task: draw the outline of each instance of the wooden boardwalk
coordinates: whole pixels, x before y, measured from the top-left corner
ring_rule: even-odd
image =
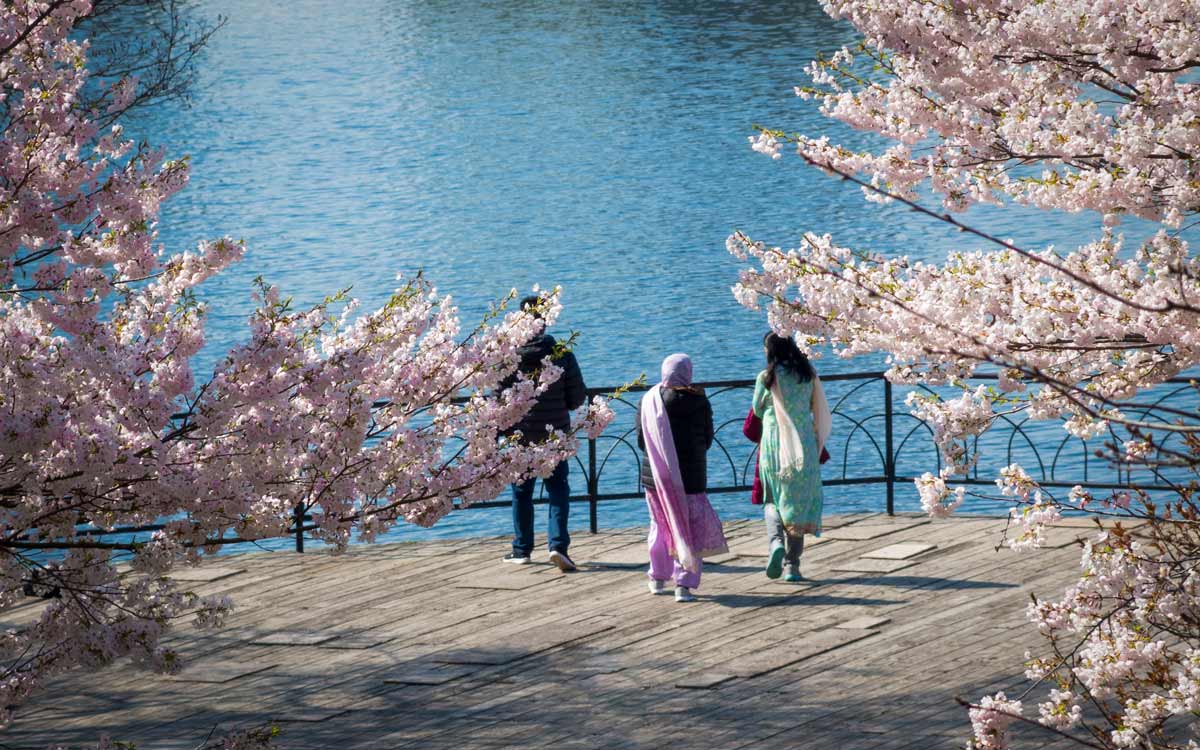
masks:
[[[341,556],[277,552],[226,556],[182,572],[197,593],[229,593],[238,607],[226,627],[212,634],[181,625],[170,640],[191,662],[179,676],[156,676],[123,664],[100,673],[68,675],[24,707],[0,738],[3,749],[94,742],[102,732],[146,750],[191,749],[211,731],[278,722],[282,748],[356,750],[360,748],[584,748],[600,750],[643,748],[961,748],[970,726],[954,695],[974,698],[998,689],[1023,690],[1022,654],[1041,642],[1023,615],[1030,593],[1055,598],[1078,573],[1079,550],[1073,541],[1088,530],[1077,520],[1051,531],[1049,548],[1028,554],[996,549],[1004,520],[967,517],[944,521],[865,514],[829,518],[825,536],[806,550],[801,585],[769,581],[762,572],[766,547],[760,522],[728,523],[731,552],[707,564],[697,603],[681,604],[646,591],[644,533],[641,529],[577,535],[571,552],[582,570],[565,576],[543,560],[528,566],[501,565],[508,541],[495,539],[359,546]],[[5,625],[18,626],[38,605],[13,610]],[[1051,738],[1034,732],[1025,747],[1039,747]]]

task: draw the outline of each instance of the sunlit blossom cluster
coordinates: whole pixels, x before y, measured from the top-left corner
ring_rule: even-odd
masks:
[[[827,0],[822,4],[832,17],[851,21],[865,37],[861,46],[843,49],[809,67],[814,85],[798,88],[797,94],[818,100],[825,114],[858,128],[886,135],[895,144],[878,153],[851,151],[821,138],[799,138],[795,145],[802,155],[848,172],[863,173],[901,195],[914,196],[919,185],[928,182],[942,197],[946,210],[959,211],[974,203],[1000,203],[1007,199],[1043,208],[1098,211],[1111,221],[1126,213],[1177,226],[1200,205],[1200,168],[1192,158],[1200,149],[1195,106],[1200,86],[1189,73],[1200,58],[1200,38],[1195,33],[1200,10],[1191,0],[1167,0],[1152,3],[1081,0],[1017,0],[934,4],[912,0],[884,4],[858,0]]]
[[[967,440],[984,432],[990,427],[995,417],[993,405],[985,386],[978,386],[974,392],[965,391],[957,398],[945,400],[936,395],[912,391],[906,398],[906,404],[911,408],[913,415],[922,420],[932,429],[934,441],[943,457],[955,473],[964,473],[975,463],[966,446]]]
[[[1003,497],[1012,498],[1018,502],[1009,510],[1010,526],[1006,534],[1005,545],[1015,550],[1025,550],[1040,547],[1044,541],[1046,527],[1061,519],[1061,504],[1044,494],[1035,480],[1018,464],[1011,464],[1001,470],[996,483]],[[1015,522],[1017,526],[1015,532],[1011,526]]]
[[[1084,576],[1058,602],[1037,601],[1029,606],[1030,620],[1037,624],[1052,646],[1052,655],[1030,660],[1027,676],[1059,685],[1039,707],[1041,721],[1062,730],[1074,727],[1084,719],[1084,706],[1091,701],[1114,707],[1117,716],[1106,736],[1113,747],[1177,746],[1165,730],[1168,720],[1195,716],[1200,688],[1200,652],[1192,638],[1178,636],[1192,632],[1200,612],[1200,579],[1194,562],[1183,557],[1194,545],[1193,533],[1178,524],[1160,524],[1154,541],[1123,528],[1101,534],[1086,544],[1083,559]]]
[[[925,471],[915,482],[919,497],[922,510],[932,517],[948,517],[961,505],[965,498],[966,489],[962,486],[952,489],[948,486],[946,479],[953,473],[952,467],[944,467],[937,476]]]
[[[1020,700],[1008,700],[1002,691],[994,696],[983,698],[978,707],[970,709],[969,713],[974,732],[974,736],[969,746],[973,750],[1002,750],[1009,746],[1009,726],[1021,714],[1022,704]]]
[[[1163,231],[1148,239],[1135,258],[1121,259],[1121,238],[1111,235],[1062,256],[1048,250],[1027,258],[1010,251],[957,253],[942,266],[857,252],[836,246],[830,236],[806,235],[803,247],[784,251],[736,234],[728,240],[729,251],[756,264],[743,272],[735,293],[744,304],[755,306],[765,299],[772,327],[797,333],[802,345],[830,344],[841,357],[881,351],[888,353],[892,381],[954,384],[986,366],[1000,371],[999,387],[991,391],[964,386],[963,399],[920,400],[921,416],[938,428],[939,444],[948,445],[949,434],[976,435],[981,421],[986,419],[984,400],[1010,410],[1022,408],[1034,419],[1067,418],[1069,432],[1083,438],[1099,435],[1110,421],[1123,419],[1118,402],[1200,363],[1200,262],[1189,254],[1187,244]]]

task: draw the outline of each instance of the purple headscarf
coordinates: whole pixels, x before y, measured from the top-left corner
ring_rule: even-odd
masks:
[[[688,355],[681,353],[675,353],[664,359],[661,368],[661,384],[668,387],[680,387],[691,386],[693,373],[692,363]]]
[[[656,492],[661,502],[669,531],[669,546],[672,554],[684,569],[698,573],[700,561],[691,548],[691,534],[684,487],[671,429],[662,395],[662,388],[689,386],[692,381],[692,363],[686,354],[676,353],[664,359],[661,370],[662,381],[647,391],[641,402],[640,416],[647,453],[647,459],[651,468]]]

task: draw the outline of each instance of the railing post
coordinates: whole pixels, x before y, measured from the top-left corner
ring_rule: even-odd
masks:
[[[598,532],[598,481],[596,463],[596,441],[593,437],[588,439],[588,486],[589,508],[589,525],[590,531],[593,535]]]
[[[893,403],[892,384],[884,377],[885,419],[885,442],[886,454],[885,465],[887,481],[886,488],[886,511],[889,516],[894,515],[895,462],[893,447]]]
[[[295,535],[295,544],[296,552],[303,553],[304,551],[303,526],[305,513],[303,503],[298,503],[294,509]]]

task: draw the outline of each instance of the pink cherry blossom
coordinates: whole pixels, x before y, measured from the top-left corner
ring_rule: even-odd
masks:
[[[75,23],[91,3],[14,0],[0,6],[0,78],[4,133],[0,145],[0,549],[0,610],[22,602],[27,593],[55,597],[31,626],[1,635],[0,724],[49,677],[70,669],[103,667],[122,657],[163,672],[182,668],[180,656],[161,644],[165,631],[183,617],[202,629],[219,625],[235,604],[226,597],[200,597],[175,584],[170,572],[234,542],[287,535],[298,513],[310,515],[304,532],[338,550],[355,540],[370,541],[403,520],[429,526],[458,506],[497,496],[511,482],[547,473],[576,450],[578,434],[595,435],[613,417],[605,399],[597,398],[575,414],[571,428],[537,445],[525,445],[509,432],[561,370],[549,361],[531,375],[518,374],[518,348],[556,319],[561,307],[557,288],[540,293],[540,317],[510,308],[515,291],[479,325],[464,331],[456,305],[423,277],[400,279],[387,303],[368,313],[339,293],[312,307],[296,307],[282,290],[262,282],[244,342],[228,351],[212,373],[193,372],[190,362],[204,344],[205,308],[196,287],[249,254],[247,247],[229,238],[201,241],[192,251],[167,250],[155,231],[161,204],[188,183],[188,163],[126,139],[119,125],[101,133],[95,122],[101,111],[118,116],[138,92],[136,78],[118,80],[96,109],[80,105],[80,92],[88,85],[87,42],[74,35]],[[166,522],[149,539],[130,542],[82,532]],[[263,737],[246,735],[226,747],[261,747]]]
[[[1002,691],[993,696],[984,697],[978,706],[969,710],[974,736],[969,746],[981,750],[1003,750],[1009,747],[1009,725],[1021,714],[1022,704],[1020,700],[1012,701],[1008,700]]]
[[[1001,470],[994,499],[1011,503],[1008,547],[1036,548],[1067,511],[1084,509],[1120,520],[1084,545],[1080,579],[1057,601],[1037,600],[1027,611],[1053,655],[1028,659],[1026,672],[1038,694],[1038,718],[1016,722],[1022,704],[997,693],[970,709],[975,748],[1003,748],[1027,723],[1106,747],[1195,747],[1196,657],[1200,644],[1199,538],[1200,425],[1192,401],[1155,399],[1147,391],[1200,364],[1200,264],[1182,233],[1200,214],[1200,4],[1186,0],[1149,3],[1082,0],[997,0],[989,2],[822,0],[826,12],[857,27],[863,41],[814,62],[798,96],[818,103],[824,115],[886,139],[874,150],[852,149],[823,137],[765,127],[750,139],[752,148],[776,160],[793,151],[803,162],[858,184],[869,201],[906,203],[913,210],[959,229],[973,242],[936,264],[840,246],[831,235],[804,234],[798,247],[786,250],[737,232],[726,248],[748,264],[732,292],[743,306],[766,309],[773,330],[794,336],[805,349],[828,345],[838,357],[884,352],[892,382],[958,388],[960,397],[910,396],[909,407],[930,426],[948,468],[915,480],[924,511],[947,516],[961,501],[965,488],[950,489],[955,475],[976,465],[970,448],[1000,417],[1059,421],[1069,436],[1106,442],[1101,456],[1121,471],[1175,472],[1177,492],[1155,498],[1133,486],[1108,492],[1077,486],[1060,498],[1015,463]],[[1021,247],[964,223],[956,214],[978,203],[1095,213],[1098,239],[1071,249]],[[1158,231],[1131,248],[1116,228],[1125,215],[1159,224]],[[941,212],[915,200],[928,187],[942,198]],[[996,388],[981,388],[968,380],[983,371],[998,375]]]

